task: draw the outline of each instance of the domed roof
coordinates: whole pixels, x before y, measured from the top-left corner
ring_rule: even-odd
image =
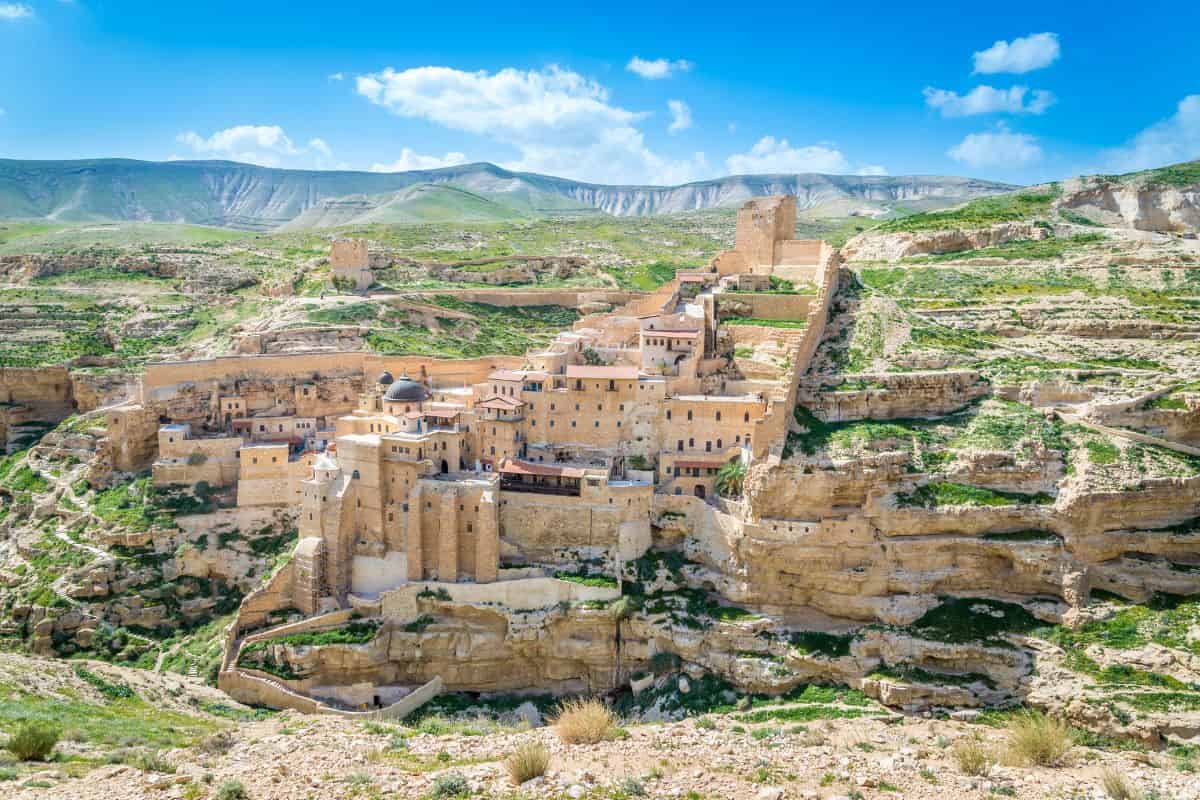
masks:
[[[383,386],[387,386],[393,383],[394,379],[391,373],[385,370],[377,377],[377,384]]]
[[[425,399],[427,395],[425,388],[421,383],[412,380],[405,374],[392,383],[384,396],[385,401],[400,401],[419,402]]]

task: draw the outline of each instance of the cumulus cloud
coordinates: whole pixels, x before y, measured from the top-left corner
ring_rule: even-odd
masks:
[[[5,2],[0,4],[0,20],[15,20],[32,17],[35,13],[29,5],[22,3]]]
[[[391,163],[374,163],[369,170],[373,172],[398,172],[416,170],[427,170],[467,163],[468,159],[464,153],[458,152],[448,152],[444,156],[426,155],[418,153],[406,147],[402,149],[400,157]]]
[[[650,60],[643,59],[635,55],[626,65],[626,70],[636,74],[645,79],[652,80],[658,80],[668,78],[676,73],[690,71],[692,63],[686,60],[670,60],[662,58]]]
[[[1024,86],[1014,86],[1008,89],[997,89],[987,85],[979,85],[963,96],[948,90],[926,87],[923,92],[928,107],[938,110],[945,118],[991,113],[1017,113],[1042,114],[1057,101],[1053,92],[1042,90],[1030,90]]]
[[[686,130],[692,126],[692,115],[690,107],[682,100],[670,99],[667,103],[670,112],[672,116],[672,120],[668,128],[668,133],[673,134]]]
[[[1057,33],[1044,32],[1018,38],[1011,41],[998,40],[988,49],[975,52],[973,56],[975,73],[989,74],[998,73],[1012,73],[1021,74],[1048,66],[1060,57],[1061,51]]]
[[[1133,171],[1166,165],[1200,158],[1200,94],[1194,94],[1185,97],[1178,103],[1175,114],[1148,127],[1136,134],[1125,146],[1106,151],[1103,155],[1107,170],[1115,172]]]
[[[726,159],[726,167],[731,174],[776,173],[803,173],[848,174],[854,172],[861,174],[887,174],[885,167],[874,165],[863,165],[855,169],[841,151],[823,144],[793,147],[785,138],[776,139],[772,136],[764,136],[746,153],[735,154]]]
[[[969,134],[959,144],[947,151],[947,155],[959,162],[974,167],[1013,167],[1024,166],[1039,161],[1043,152],[1032,135],[1013,132],[1003,127],[995,131]]]
[[[324,140],[315,137],[302,147],[296,145],[280,126],[250,125],[237,125],[218,131],[207,137],[190,130],[175,137],[178,142],[189,147],[195,155],[220,158],[271,167],[282,166],[285,161],[304,160],[319,168],[328,166],[327,159],[332,158],[332,150]]]
[[[647,116],[613,104],[607,87],[572,71],[553,66],[541,71],[506,68],[493,73],[485,71],[468,72],[446,67],[427,66],[398,71],[390,68],[355,78],[358,94],[400,116],[426,120],[445,127],[484,136],[514,148],[519,156],[505,167],[605,182],[676,182],[692,180],[705,165],[701,154],[686,160],[672,160],[649,150],[636,124]]]

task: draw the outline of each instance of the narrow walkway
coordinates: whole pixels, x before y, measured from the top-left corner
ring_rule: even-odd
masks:
[[[1112,436],[1128,439],[1142,443],[1160,446],[1186,455],[1200,457],[1200,448],[1190,446],[1131,430],[1111,427],[1088,421],[1072,413],[1056,407],[1055,412],[1064,422],[1075,423],[1099,432]]]

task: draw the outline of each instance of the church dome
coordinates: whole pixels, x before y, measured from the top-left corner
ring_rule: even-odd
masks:
[[[385,370],[377,377],[377,384],[381,386],[386,386],[390,385],[394,382],[394,378],[390,372]]]
[[[414,402],[423,401],[427,395],[426,389],[421,383],[411,380],[407,375],[403,375],[392,383],[384,396],[385,401]]]

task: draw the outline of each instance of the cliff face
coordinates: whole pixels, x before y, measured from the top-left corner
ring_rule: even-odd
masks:
[[[1176,186],[1157,183],[1150,177],[1136,177],[1129,180],[1110,180],[1102,178],[1075,179],[1064,184],[1064,197],[1060,207],[1080,213],[1096,221],[1140,230],[1162,232],[1193,232],[1200,229],[1200,185]]]

